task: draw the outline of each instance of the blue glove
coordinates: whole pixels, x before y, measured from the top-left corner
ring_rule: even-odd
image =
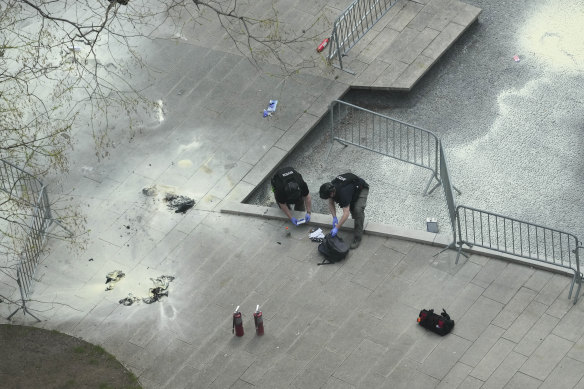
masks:
[[[310,214],[306,213],[305,217],[305,221],[307,224],[310,220]]]
[[[298,224],[298,220],[295,218],[293,217],[290,219],[293,224],[297,226]]]
[[[333,228],[338,224],[338,220],[337,217],[333,217],[333,222],[332,224]]]
[[[336,227],[334,227],[331,231],[331,235],[332,237],[336,236],[338,232],[338,228]]]

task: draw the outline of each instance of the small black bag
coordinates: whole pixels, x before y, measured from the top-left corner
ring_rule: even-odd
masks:
[[[451,320],[449,316],[443,308],[442,315],[435,314],[433,309],[427,310],[424,309],[420,311],[419,316],[417,320],[419,324],[423,327],[436,333],[442,336],[446,335],[451,331],[455,324],[453,320]]]
[[[317,265],[320,265],[334,263],[340,261],[346,257],[349,251],[349,247],[339,235],[332,237],[330,233],[325,236],[323,241],[318,245],[318,250],[324,257],[323,261]]]

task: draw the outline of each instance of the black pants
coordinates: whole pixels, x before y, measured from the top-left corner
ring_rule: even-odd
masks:
[[[367,202],[367,200],[369,189],[363,188],[360,192],[356,201],[352,203],[350,207],[351,215],[354,220],[354,238],[357,240],[361,240],[363,235],[365,214],[364,213]]]

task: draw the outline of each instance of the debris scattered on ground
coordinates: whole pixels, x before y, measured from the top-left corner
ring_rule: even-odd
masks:
[[[263,112],[263,117],[271,116],[276,110],[278,102],[278,100],[270,100],[268,106]]]
[[[164,276],[164,275],[155,279],[151,279],[156,287],[149,289],[149,297],[143,299],[144,302],[148,304],[158,301],[164,296],[168,296],[168,291],[169,283],[173,281],[175,277],[171,276]]]
[[[140,298],[133,296],[133,294],[131,292],[126,298],[119,300],[119,303],[123,305],[128,306],[132,305],[135,303],[140,301]]]
[[[114,2],[118,2],[116,3],[123,5],[127,5],[129,0],[108,0],[110,3]]]
[[[128,297],[119,300],[119,303],[123,305],[128,306],[132,305],[141,301],[147,304],[151,304],[161,300],[161,298],[165,296],[168,297],[169,291],[168,292],[169,283],[173,281],[176,277],[163,275],[155,279],[151,278],[151,279],[154,284],[154,288],[149,288],[149,296],[142,298],[135,297],[132,293],[129,293]]]
[[[150,196],[155,196],[157,192],[156,186],[155,185],[150,187],[144,188],[142,189],[142,193],[147,196],[152,197]]]
[[[169,209],[174,209],[176,213],[186,213],[188,209],[192,208],[196,202],[194,200],[182,195],[178,195],[171,193],[167,193],[164,199],[168,204],[167,205]]]
[[[153,198],[153,202],[156,203],[159,201],[166,203],[167,208],[172,210],[176,213],[182,213],[184,214],[195,205],[195,200],[184,195],[176,194],[174,190],[169,187],[164,188],[160,188],[153,184],[152,186],[143,188],[142,192],[145,196]]]
[[[125,273],[124,273],[120,270],[116,270],[111,272],[106,275],[106,282],[105,282],[108,286],[107,285],[106,291],[112,290],[116,283],[120,281],[121,279],[125,277]]]
[[[311,229],[309,235],[310,240],[314,242],[321,242],[323,241],[325,236],[321,228],[319,228],[315,230],[313,229]]]

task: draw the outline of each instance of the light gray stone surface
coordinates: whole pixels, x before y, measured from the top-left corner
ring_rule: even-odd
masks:
[[[573,306],[567,297],[570,278],[473,252],[455,264],[455,251],[440,252],[450,239],[446,237],[370,219],[362,245],[340,264],[319,266],[318,244],[308,239],[309,227],[329,227],[330,215],[315,213],[312,224],[294,227],[274,207],[239,204],[282,161],[321,119],[330,101],[341,96],[349,86],[346,73],[335,80],[326,72],[303,73],[284,81],[271,75],[278,69],[268,64],[261,72],[225,48],[210,34],[170,46],[161,41],[150,42],[152,64],[170,66],[165,75],[151,85],[148,93],[169,103],[165,121],[148,123],[131,141],[121,136],[110,158],[98,163],[82,144],[74,155],[78,163],[62,189],[87,209],[89,242],[85,251],[70,253],[61,241],[49,240],[50,253],[38,269],[34,299],[29,308],[43,320],[40,324],[19,312],[13,322],[58,330],[101,345],[135,373],[145,388],[240,387],[356,388],[537,387],[581,387],[584,337],[582,303]],[[457,324],[451,334],[441,338],[415,324],[422,308],[446,309]],[[118,301],[130,294],[142,298],[153,285],[151,278],[172,274],[168,297],[154,304],[121,305]],[[169,190],[194,197],[196,206],[184,215],[169,210],[159,196],[145,197],[141,189],[155,185],[160,196]],[[412,13],[412,1],[399,20],[427,25],[454,20],[468,10],[464,7],[451,19]],[[469,37],[442,60],[442,66],[476,45],[474,34],[484,33],[481,25],[468,31]],[[240,305],[246,334],[240,338],[232,335],[232,311]],[[264,314],[265,334],[261,338],[254,333],[252,313],[259,303]],[[127,274],[111,291],[105,291],[105,274],[119,268]],[[260,115],[268,99],[281,98],[278,114],[264,120]],[[320,174],[309,178],[310,187],[333,175],[330,163],[319,161]],[[281,11],[293,15],[315,4],[289,2]],[[1,304],[2,323],[17,306]],[[312,150],[328,150],[329,142],[315,143]],[[486,15],[485,27],[498,15],[491,9]],[[418,108],[421,123],[432,116]],[[440,67],[428,77],[434,81],[445,68]],[[340,233],[349,240],[353,236],[349,227]],[[346,4],[329,3],[327,9],[343,8]],[[389,23],[381,23],[376,31],[388,29]],[[404,206],[419,204],[416,200],[405,200]],[[447,82],[444,91],[459,85]],[[468,118],[460,118],[458,125],[468,124]],[[462,100],[471,92],[459,90]],[[379,205],[381,197],[371,197]]]

